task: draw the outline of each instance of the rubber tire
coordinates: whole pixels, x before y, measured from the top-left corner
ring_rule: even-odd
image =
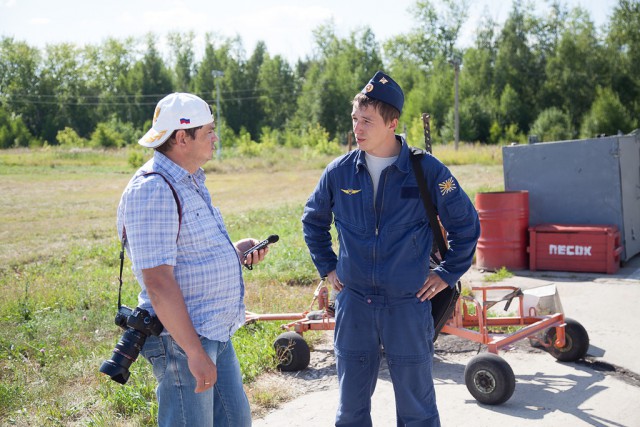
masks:
[[[497,355],[492,353],[482,353],[473,357],[470,362],[466,365],[464,373],[465,383],[472,396],[480,403],[490,405],[498,405],[507,401],[512,395],[515,389],[515,376],[511,367],[504,359]]]
[[[282,371],[289,372],[298,371],[304,369],[309,365],[310,359],[310,350],[308,345],[301,335],[295,332],[285,332],[278,336],[274,343],[278,363],[277,368]]]
[[[555,327],[551,328],[546,332],[545,339],[547,343],[552,344],[546,349],[550,354],[559,361],[568,362],[576,361],[585,357],[589,347],[589,337],[585,328],[578,322],[569,318],[565,318],[565,347],[559,348],[553,344],[556,339],[556,332]]]

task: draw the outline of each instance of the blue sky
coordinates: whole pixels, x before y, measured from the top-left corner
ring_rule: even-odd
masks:
[[[392,0],[388,2],[377,0],[237,0],[233,1],[205,0],[105,0],[100,1],[42,0],[0,0],[0,35],[13,37],[41,48],[48,43],[71,42],[78,44],[97,44],[108,37],[123,38],[127,36],[137,37],[150,32],[162,35],[170,31],[193,31],[197,36],[195,52],[201,52],[205,32],[212,32],[226,36],[240,35],[246,50],[250,53],[258,40],[264,40],[271,55],[280,54],[292,62],[311,53],[312,47],[312,29],[332,19],[339,36],[347,36],[350,31],[367,25],[372,29],[378,41],[409,31],[415,23],[408,10],[417,0]],[[502,23],[511,9],[511,0],[470,0],[470,9],[466,29],[461,36],[462,43],[470,42],[480,19],[487,14]],[[597,25],[607,22],[617,1],[613,0],[563,0],[570,7],[578,5],[588,10]],[[537,0],[540,13],[548,9],[547,2]]]

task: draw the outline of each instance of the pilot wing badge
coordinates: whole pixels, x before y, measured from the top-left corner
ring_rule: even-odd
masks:
[[[360,192],[362,190],[358,189],[341,189],[341,191],[348,195],[354,195]]]
[[[453,179],[453,177],[450,177],[450,178],[438,184],[440,191],[443,196],[451,192],[456,189],[456,185]]]

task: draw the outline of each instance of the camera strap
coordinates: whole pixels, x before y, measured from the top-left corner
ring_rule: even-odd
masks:
[[[159,172],[152,171],[142,174],[141,176],[155,175],[159,175],[167,184],[170,188],[174,197],[177,206],[178,220],[178,232],[176,237],[176,241],[178,239],[180,232],[182,217],[182,206],[177,192],[174,187],[170,182],[164,175]],[[119,280],[118,301],[118,311],[121,306],[121,292],[123,281],[122,279],[125,255],[125,246],[127,238],[126,233],[126,229],[123,223],[123,229],[122,233],[120,257],[120,264],[118,282]]]

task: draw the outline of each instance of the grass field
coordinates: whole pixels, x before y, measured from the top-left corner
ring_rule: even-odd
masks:
[[[116,307],[119,246],[115,230],[115,212],[121,193],[135,169],[128,164],[129,151],[68,151],[45,149],[39,151],[9,150],[0,152],[0,192],[3,202],[0,208],[0,285],[3,297],[0,301],[0,425],[61,425],[122,426],[153,425],[157,406],[154,397],[155,380],[146,361],[138,361],[131,366],[131,378],[125,387],[117,384],[98,372],[99,365],[109,356],[122,332],[112,323]],[[318,278],[302,239],[300,220],[303,205],[325,166],[334,156],[317,154],[304,150],[277,149],[260,157],[242,158],[229,154],[206,165],[207,183],[215,204],[221,209],[233,240],[248,236],[263,238],[270,234],[280,234],[280,241],[273,245],[267,261],[244,275],[247,283],[246,302],[249,310],[257,312],[302,311],[307,307]],[[451,147],[435,145],[434,151],[451,169],[472,199],[476,192],[502,190],[502,167],[499,147],[464,146],[455,152]],[[234,338],[248,390],[262,372],[275,369],[272,341],[279,333],[278,325],[272,322],[243,327]],[[127,259],[122,302],[134,306],[138,287],[129,271]],[[252,406],[269,405],[269,398],[262,396],[259,402],[252,400]]]

